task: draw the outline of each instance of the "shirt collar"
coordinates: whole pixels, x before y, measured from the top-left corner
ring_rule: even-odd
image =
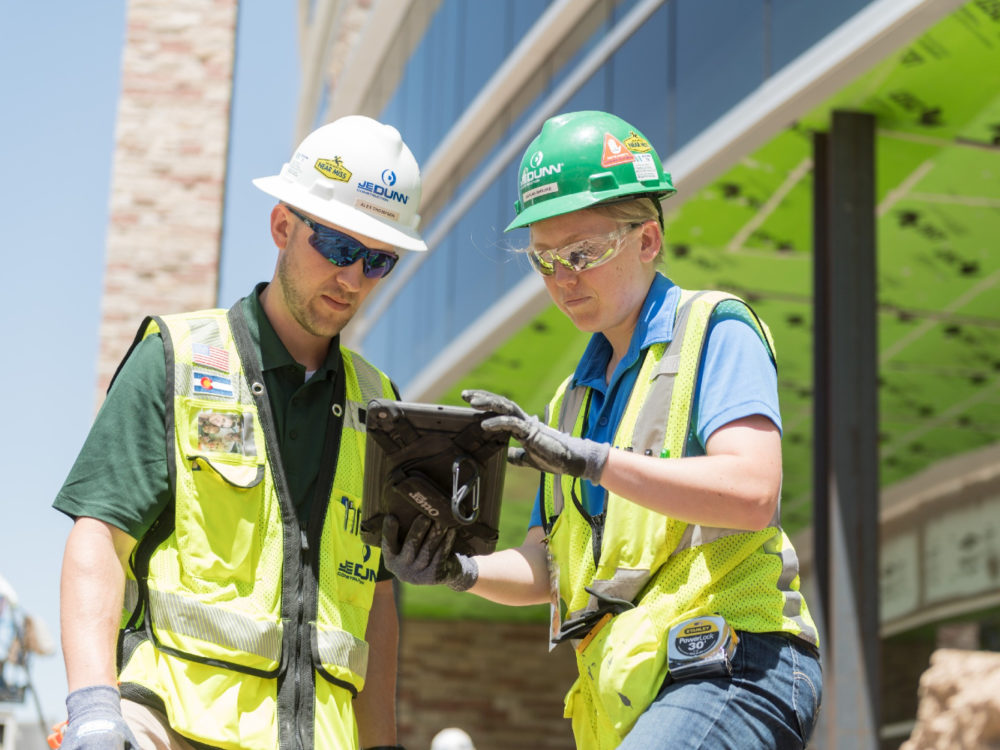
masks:
[[[252,293],[242,300],[251,338],[260,350],[262,371],[267,371],[289,366],[305,369],[292,357],[274,329],[260,302],[259,295],[267,286],[268,282],[261,282],[256,285]],[[313,377],[328,377],[338,371],[341,362],[339,334],[332,339],[325,361]]]
[[[617,366],[612,380],[637,362],[642,352],[657,343],[665,343],[671,341],[680,289],[669,279],[657,271],[649,288],[630,341],[629,349]],[[606,369],[612,354],[611,344],[604,335],[598,332],[592,336],[575,372],[571,386],[586,386],[598,388],[603,392],[607,386],[605,379]]]

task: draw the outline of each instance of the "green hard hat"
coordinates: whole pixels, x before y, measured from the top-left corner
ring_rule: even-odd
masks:
[[[558,115],[547,120],[539,134],[528,147],[522,159],[518,177],[518,199],[514,204],[516,217],[504,231],[526,226],[538,221],[603,203],[644,195],[661,200],[675,192],[670,175],[664,171],[659,156],[642,133],[618,117],[601,111],[581,111]]]

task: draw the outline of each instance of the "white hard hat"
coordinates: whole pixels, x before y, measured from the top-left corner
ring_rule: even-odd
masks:
[[[446,728],[437,733],[432,740],[431,746],[430,750],[476,750],[469,735],[459,728]]]
[[[326,222],[402,249],[423,251],[428,248],[417,231],[421,188],[419,169],[415,159],[395,128],[364,116],[354,115],[341,118],[319,128],[304,139],[278,175],[254,179],[253,184],[275,198],[311,214]]]

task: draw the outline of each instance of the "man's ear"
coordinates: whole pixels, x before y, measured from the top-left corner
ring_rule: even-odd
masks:
[[[284,250],[288,243],[292,230],[291,222],[289,213],[285,207],[280,204],[276,204],[273,208],[270,215],[270,227],[273,241],[279,250]]]
[[[663,242],[663,235],[658,222],[651,220],[644,223],[641,228],[641,246],[640,251],[641,259],[645,262],[655,261],[660,252]]]

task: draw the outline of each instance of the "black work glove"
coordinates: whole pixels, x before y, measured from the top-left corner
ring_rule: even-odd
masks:
[[[61,745],[61,750],[140,750],[140,746],[122,716],[119,690],[107,685],[95,685],[74,690],[66,698],[68,721]]]
[[[418,585],[444,584],[457,591],[465,591],[475,583],[478,577],[478,566],[474,559],[453,551],[456,534],[456,528],[445,530],[423,515],[415,518],[404,540],[399,542],[399,524],[396,516],[386,515],[383,521],[381,548],[385,567],[401,581]]]
[[[473,407],[483,411],[495,412],[498,416],[483,419],[482,426],[485,431],[505,433],[516,438],[524,448],[510,448],[508,452],[508,462],[520,466],[526,466],[554,474],[564,474],[584,478],[598,485],[610,451],[610,444],[574,437],[543,424],[537,417],[527,415],[516,403],[505,397],[483,390],[466,390],[461,393],[463,399]]]

